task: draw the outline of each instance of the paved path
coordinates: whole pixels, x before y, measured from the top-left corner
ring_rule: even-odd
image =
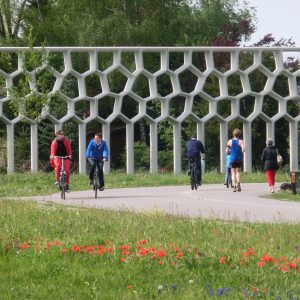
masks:
[[[267,199],[262,197],[269,194],[267,184],[247,183],[249,184],[242,184],[242,192],[233,193],[232,189],[228,189],[223,185],[219,184],[205,185],[201,186],[197,191],[192,191],[189,186],[146,187],[138,188],[107,189],[100,193],[99,198],[95,199],[93,190],[74,192],[66,195],[66,200],[61,200],[59,193],[53,194],[49,196],[38,196],[30,198],[40,201],[49,201],[62,204],[105,209],[122,210],[128,210],[138,212],[152,212],[156,211],[174,215],[190,217],[219,218],[225,220],[237,219],[242,221],[259,222],[300,222],[300,203]]]

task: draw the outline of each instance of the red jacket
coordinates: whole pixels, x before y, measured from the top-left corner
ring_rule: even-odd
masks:
[[[66,149],[67,153],[68,156],[72,156],[72,151],[70,141],[68,139],[64,138],[63,141],[64,145]],[[51,144],[50,156],[56,156],[57,146],[57,141],[58,140],[54,139]],[[51,158],[50,161],[50,165],[52,165],[51,162]]]

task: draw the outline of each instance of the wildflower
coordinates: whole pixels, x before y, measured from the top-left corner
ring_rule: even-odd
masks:
[[[138,241],[138,244],[142,245],[143,244],[147,244],[147,240],[145,239]]]
[[[226,258],[225,257],[221,257],[219,260],[220,265],[221,264],[225,264],[226,262]]]
[[[61,251],[62,254],[66,253],[68,250],[67,248],[63,248]]]
[[[176,284],[172,284],[172,289],[175,291],[177,288]]]
[[[265,264],[265,262],[263,261],[259,261],[261,262],[258,262],[257,266],[259,267],[263,267]]]
[[[129,289],[133,289],[134,288],[133,285],[128,285],[127,288]]]
[[[29,242],[24,242],[26,243],[20,244],[18,245],[18,249],[26,249],[30,248]]]
[[[189,284],[193,284],[195,282],[192,280],[193,279],[189,280]]]
[[[122,257],[120,258],[119,259],[119,260],[121,263],[126,262],[126,259]]]
[[[164,262],[160,260],[158,263],[160,265],[164,264],[162,263]]]
[[[164,286],[160,285],[159,284],[157,292],[158,294],[159,295],[163,288],[163,287]]]

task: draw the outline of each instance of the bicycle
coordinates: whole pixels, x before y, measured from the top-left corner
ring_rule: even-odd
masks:
[[[99,191],[102,191],[101,186],[99,180],[99,171],[100,173],[99,166],[100,168],[99,163],[103,162],[102,163],[104,162],[100,160],[94,160],[96,164],[94,173],[93,182],[93,187],[95,194],[95,198],[97,198],[98,190],[99,188]]]
[[[190,161],[190,179],[191,189],[193,190],[195,189],[196,191],[198,187],[197,180],[197,176],[198,172],[197,167],[197,162],[195,158],[191,158]]]
[[[230,185],[231,189],[233,187],[232,180],[231,172],[231,168],[228,168],[228,172],[227,170],[228,173],[226,181],[226,185],[228,189]]]
[[[64,199],[65,201],[66,185],[66,172],[64,166],[64,161],[65,159],[69,159],[69,156],[56,156],[53,158],[61,158],[61,166],[59,180],[59,186],[61,193],[61,199]]]

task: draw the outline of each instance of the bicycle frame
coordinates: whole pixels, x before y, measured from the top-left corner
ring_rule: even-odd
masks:
[[[61,199],[65,199],[66,187],[66,173],[64,165],[64,160],[70,157],[68,156],[56,156],[53,158],[60,158],[61,160],[61,165],[59,181],[59,187],[61,191]]]
[[[99,173],[100,172],[99,167],[100,167],[99,164],[104,161],[100,160],[93,159],[93,160],[95,163],[96,164],[95,167],[94,175],[93,180],[93,187],[95,194],[95,198],[97,198],[98,189],[100,190]]]

